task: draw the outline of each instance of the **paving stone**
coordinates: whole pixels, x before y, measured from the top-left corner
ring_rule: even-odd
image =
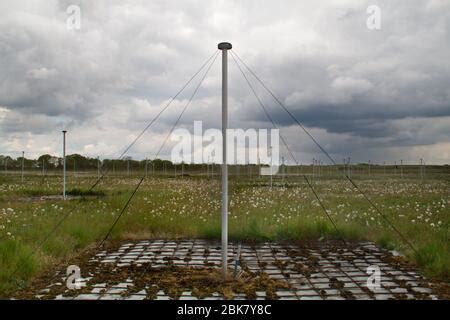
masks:
[[[420,287],[413,287],[412,290],[419,293],[432,293],[432,290],[428,288]]]
[[[279,297],[284,297],[295,296],[295,293],[291,291],[276,291],[276,295]]]
[[[301,300],[323,300],[323,298],[319,296],[302,296],[298,298]]]
[[[306,296],[317,295],[317,292],[314,290],[298,290],[300,291],[296,291],[296,295],[299,296]]]
[[[327,300],[346,300],[345,298],[339,295],[330,295],[325,298]]]
[[[375,297],[376,300],[385,300],[394,299],[394,296],[390,294],[376,294]]]
[[[73,297],[64,297],[64,296],[60,294],[61,295],[57,295],[55,298],[55,300],[72,300],[75,298]]]
[[[396,288],[392,288],[391,291],[393,293],[406,293],[409,291],[405,288],[402,288],[398,287]]]
[[[106,294],[102,296],[101,295],[100,300],[120,300],[124,298],[120,295],[114,294]]]
[[[100,297],[100,295],[91,293],[92,294],[81,294],[75,297],[74,300],[98,300]]]

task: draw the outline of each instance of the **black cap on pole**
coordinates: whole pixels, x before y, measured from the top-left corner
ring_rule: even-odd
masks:
[[[232,47],[231,43],[226,42],[222,42],[218,44],[218,49],[223,50],[228,50],[232,49]]]

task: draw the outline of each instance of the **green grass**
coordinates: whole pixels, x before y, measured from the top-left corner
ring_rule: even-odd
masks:
[[[337,232],[328,220],[311,192],[301,177],[285,180],[275,179],[275,187],[270,191],[266,180],[255,177],[230,178],[229,239],[234,240],[259,240],[264,241],[330,238],[335,239],[343,238],[353,240],[365,239],[374,241],[386,248],[400,251],[417,264],[426,275],[447,281],[450,277],[450,243],[449,238],[450,210],[449,179],[447,174],[439,174],[436,179],[422,180],[410,178],[404,179],[358,178],[357,182],[360,186],[395,225],[417,248],[417,253],[406,246],[379,215],[352,189],[348,182],[336,177],[314,179],[312,183],[337,226]],[[103,239],[139,180],[138,177],[115,176],[106,178],[93,192],[86,192],[96,179],[95,175],[69,176],[69,191],[84,198],[68,201],[55,200],[41,201],[29,201],[23,196],[35,196],[61,193],[61,177],[54,176],[27,175],[25,184],[21,184],[19,175],[0,175],[0,277],[0,296],[5,296],[42,272],[46,272],[56,263]],[[192,175],[184,178],[162,177],[150,177],[145,181],[112,233],[110,239],[174,238],[196,237],[210,239],[220,239],[220,180]],[[36,246],[61,221],[61,225],[44,244],[35,251]]]

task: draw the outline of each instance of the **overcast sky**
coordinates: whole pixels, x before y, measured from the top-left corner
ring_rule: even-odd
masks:
[[[450,163],[450,0],[362,1],[358,0],[320,1],[166,1],[113,1],[1,0],[0,5],[0,153],[18,157],[23,149],[30,158],[45,153],[61,155],[61,130],[68,129],[68,152],[104,158],[118,156],[191,76],[217,49],[217,42],[228,41],[233,44],[233,50],[254,70],[332,156],[338,160],[350,156],[354,162],[393,162],[402,159],[415,164],[422,158],[428,163]],[[237,128],[272,128],[235,65],[230,58],[229,90],[230,126]],[[218,58],[180,122],[182,127],[191,128],[194,120],[204,120],[204,127],[220,128],[220,60]],[[311,162],[313,157],[325,160],[311,141],[261,87],[256,90],[300,162]],[[153,157],[195,87],[196,80],[128,153],[135,158]],[[381,30],[370,30],[366,25],[368,5],[377,5],[381,11]],[[81,29],[67,29],[67,7],[73,3],[81,8]],[[168,155],[170,147],[162,153]]]

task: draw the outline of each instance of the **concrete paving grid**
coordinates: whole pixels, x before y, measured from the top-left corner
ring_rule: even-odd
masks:
[[[381,258],[386,255],[386,251],[369,242],[360,242],[348,249],[344,246],[338,251],[335,246],[324,243],[319,246],[302,246],[268,242],[253,245],[243,244],[241,248],[241,263],[251,271],[263,271],[273,278],[287,281],[291,289],[276,291],[280,300],[322,300],[371,299],[383,300],[390,299],[437,299],[423,277],[416,272],[383,262]],[[90,262],[104,264],[116,264],[118,268],[135,264],[150,263],[150,268],[160,268],[168,265],[168,256],[173,266],[221,268],[221,253],[219,243],[205,240],[184,240],[180,241],[160,240],[129,242],[121,245],[119,249],[111,252],[103,251],[93,256]],[[128,286],[133,285],[130,279],[107,288],[106,284],[94,284],[90,293],[84,293],[71,297],[59,295],[55,299],[122,300],[142,300],[146,298],[145,290],[124,296]],[[381,271],[381,287],[372,292],[367,289],[367,266],[377,265]],[[313,259],[316,266],[305,274],[294,267],[299,263],[307,263]],[[237,243],[229,243],[229,263],[231,268],[236,255]],[[180,300],[198,299],[186,290],[181,296]],[[171,298],[161,290],[157,294],[156,300],[167,300]],[[214,293],[204,300],[219,300],[224,298],[218,293]],[[265,300],[265,291],[256,291],[257,300]],[[237,293],[234,300],[244,300],[245,296]],[[56,285],[62,285],[65,281],[65,277],[60,277],[61,281]],[[85,285],[89,279],[81,279],[81,285]],[[291,255],[292,250],[299,254]]]

